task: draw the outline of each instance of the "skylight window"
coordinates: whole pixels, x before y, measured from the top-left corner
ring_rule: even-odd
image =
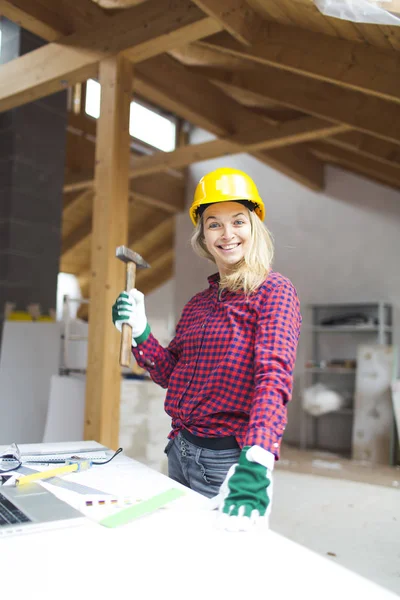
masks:
[[[135,101],[130,104],[130,114],[129,129],[130,135],[154,147],[166,152],[174,150],[176,145],[176,124],[174,120],[164,116],[150,109]],[[100,103],[101,87],[99,83],[92,79],[88,79],[86,87],[85,112],[90,116],[97,118],[100,116]]]
[[[136,102],[132,102],[130,106],[130,117],[129,130],[130,134],[146,143],[158,148],[166,152],[174,150],[175,146],[176,124],[171,120],[151,110]]]
[[[99,83],[93,79],[89,79],[86,84],[85,112],[89,115],[97,119],[100,115],[100,105],[101,87]]]

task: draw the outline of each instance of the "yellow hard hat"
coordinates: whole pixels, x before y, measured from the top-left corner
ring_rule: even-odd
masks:
[[[265,215],[265,208],[254,181],[245,173],[239,170],[228,168],[219,168],[209,173],[200,179],[195,191],[193,202],[190,208],[190,216],[193,223],[196,226],[199,216],[199,208],[203,205],[227,201],[247,201],[253,205],[254,211],[262,221]]]

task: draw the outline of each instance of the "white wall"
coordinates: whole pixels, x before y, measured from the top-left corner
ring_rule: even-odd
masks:
[[[314,192],[247,155],[239,155],[194,164],[189,170],[187,193],[187,206],[191,203],[195,187],[201,176],[218,167],[227,166],[244,170],[254,179],[266,206],[266,223],[275,238],[276,254],[274,268],[291,279],[298,291],[305,317],[297,361],[294,399],[289,412],[289,422],[285,436],[286,441],[299,441],[300,406],[297,398],[301,368],[308,357],[307,313],[305,306],[312,303],[333,302],[343,303],[385,300],[398,307],[400,303],[400,192],[334,167],[326,167],[326,187],[323,193]],[[177,217],[176,252],[175,306],[177,318],[190,297],[207,285],[206,276],[216,270],[214,265],[195,256],[190,248],[191,223],[187,212]],[[192,136],[192,143],[198,143],[212,137],[197,129]],[[399,332],[397,328],[394,342],[399,343]]]
[[[170,280],[146,296],[146,315],[152,331],[155,336],[162,345],[167,345],[174,334],[175,324],[174,304],[175,290],[175,280]]]

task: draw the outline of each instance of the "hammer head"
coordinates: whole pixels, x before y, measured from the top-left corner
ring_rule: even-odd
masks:
[[[137,253],[125,246],[120,246],[116,248],[116,257],[126,263],[132,262],[136,264],[138,268],[150,268],[150,265]]]

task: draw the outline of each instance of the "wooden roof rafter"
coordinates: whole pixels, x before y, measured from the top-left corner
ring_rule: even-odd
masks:
[[[218,22],[221,26],[224,29],[240,43],[246,46],[252,46],[259,30],[262,28],[262,21],[259,16],[251,7],[248,3],[243,0],[193,0],[197,6],[207,14]]]
[[[184,191],[182,182],[166,174],[162,174],[164,185],[161,184],[162,179],[160,178],[158,183],[151,177],[143,177],[135,181],[135,185],[131,186],[130,197],[130,206],[137,208],[137,203],[142,204],[156,208],[162,219],[180,212],[184,209]],[[91,235],[92,227],[92,212],[90,206],[83,219],[79,221],[74,230],[63,237],[61,253],[62,259],[77,246],[86,240]],[[89,187],[75,202],[76,204],[80,201],[90,202],[93,197],[93,192]],[[90,191],[92,195],[90,198]]]
[[[189,144],[170,152],[158,152],[149,156],[136,157],[129,175],[131,179],[157,173],[185,167],[195,162],[243,152],[253,152],[277,148],[344,133],[350,129],[347,125],[334,124],[312,117],[303,118],[273,127],[265,123],[258,123],[256,130],[249,130],[208,142],[197,144]],[[67,181],[63,190],[66,192],[89,187],[94,183],[84,177],[79,182],[79,175]]]
[[[385,164],[379,163],[373,158],[362,156],[353,151],[340,148],[324,142],[320,142],[312,144],[310,150],[318,157],[326,162],[341,166],[351,171],[361,174],[386,185],[400,189],[400,168]]]
[[[400,146],[383,140],[379,140],[373,137],[356,131],[336,135],[332,137],[326,137],[324,140],[325,143],[354,152],[360,155],[384,164],[394,167],[400,168]]]
[[[194,146],[188,145],[168,153],[157,152],[150,156],[134,156],[130,167],[131,205],[146,211],[160,211],[166,219],[183,209],[182,183],[174,179],[183,175],[178,171],[195,162],[241,152],[250,153],[259,160],[315,190],[323,189],[324,163],[334,163],[398,188],[399,151],[400,55],[393,49],[400,46],[400,35],[384,28],[374,35],[374,28],[356,27],[348,23],[335,23],[319,14],[311,0],[166,0],[81,0],[74,10],[63,0],[56,5],[52,0],[7,0],[2,3],[3,13],[10,18],[17,16],[23,26],[48,40],[49,44],[2,67],[0,82],[0,110],[8,109],[96,75],[99,62],[105,57],[121,53],[134,64],[133,92],[215,135],[218,139]],[[77,156],[66,172],[64,217],[67,225],[63,241],[64,259],[70,264],[73,255],[88,247],[91,229],[90,209],[93,181],[93,168],[89,157],[79,165],[79,154],[86,147],[83,142],[70,148]],[[85,140],[95,140],[95,123],[82,115],[75,116]],[[168,183],[161,191],[154,188],[154,179]],[[386,45],[380,42],[383,32],[389,37]],[[157,230],[157,218],[150,221]]]
[[[83,36],[79,31],[58,41],[58,44],[51,44],[14,61],[12,72],[14,76],[6,90],[0,87],[0,110],[18,105],[25,100],[28,93],[31,100],[60,89],[60,85],[71,84],[85,76],[92,76],[99,60],[108,54],[122,51],[132,60],[142,60],[149,56],[166,51],[181,43],[186,43],[222,28],[211,17],[205,17],[204,13],[187,0],[179,0],[173,4],[174,12],[165,11],[165,3],[158,0],[149,0],[144,3],[113,16],[97,20],[96,28],[86,31]],[[294,149],[288,149],[285,153],[281,151],[270,158],[276,169],[282,164],[282,171],[295,177],[300,181],[316,189],[321,187],[322,178],[321,169],[314,159],[314,164],[320,172],[310,182],[310,171],[306,163],[302,173],[302,160],[308,158],[298,155]],[[238,104],[233,112],[242,112],[235,120],[237,124],[243,117],[248,122],[250,118]],[[133,38],[137,40],[135,46],[127,51],[126,46],[132,43]],[[141,25],[152,23],[143,33]],[[63,47],[63,52],[56,51],[60,43]],[[29,81],[30,72],[37,74]],[[268,162],[268,154],[264,154],[263,160]],[[39,64],[42,68],[38,77],[37,73]],[[50,71],[46,71],[47,64],[51,64]],[[256,118],[252,118],[255,127],[257,126]],[[228,101],[222,96],[223,104]],[[3,71],[10,65],[3,65]],[[308,157],[309,164],[312,157]],[[201,27],[197,28],[199,22]]]
[[[111,16],[106,15],[97,19],[95,25],[65,36],[2,66],[2,77],[0,81],[0,111],[5,111],[25,103],[59,91],[80,81],[96,76],[99,61],[109,56],[122,53],[133,62],[141,61],[152,56],[165,52],[178,45],[187,43],[218,31],[221,28],[188,0],[168,0],[170,6],[166,6],[165,0],[149,0],[141,5],[135,6]]]
[[[361,43],[341,40],[317,33],[275,23],[264,22],[264,26],[259,32],[251,47],[245,46],[232,39],[230,35],[223,32],[199,41],[200,45],[263,65],[277,68],[314,79],[331,83],[341,87],[358,91],[399,103],[400,99],[400,84],[397,76],[400,69],[400,54],[394,51],[383,51]],[[314,48],[318,48],[317,54]]]
[[[335,122],[345,124],[355,129],[395,143],[400,143],[400,107],[395,103],[366,95],[356,91],[342,89],[333,84],[314,80],[309,80],[303,76],[292,74],[270,67],[260,67],[244,71],[199,67],[190,67],[191,71],[202,75],[222,87],[231,87],[249,91],[254,94],[308,114]]]
[[[134,246],[136,252],[143,256],[146,256],[147,260],[151,263],[151,259],[158,253],[158,248],[165,245],[169,247],[173,241],[175,233],[175,217],[166,217],[158,220],[157,224],[153,221],[152,223],[142,227],[140,231],[130,231],[128,245],[130,247]],[[90,275],[90,268],[87,266],[78,273],[78,277],[82,283],[88,283]]]

